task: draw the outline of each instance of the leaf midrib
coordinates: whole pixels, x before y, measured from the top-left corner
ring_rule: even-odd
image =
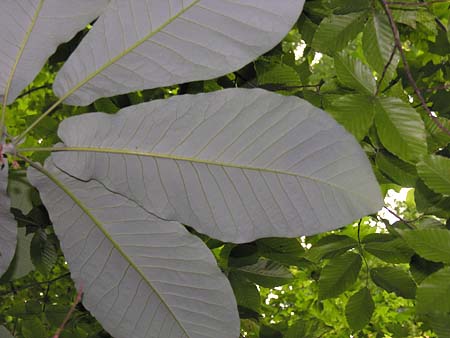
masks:
[[[90,74],[81,81],[71,88],[66,94],[61,97],[62,101],[70,96],[76,91],[86,84],[91,80],[102,72],[107,68],[112,65],[123,57],[127,55],[146,41],[161,31],[171,23],[175,20],[179,18],[180,16],[199,3],[202,0],[194,0],[191,4],[181,10],[159,26],[157,29],[153,30],[128,48],[111,59],[95,71]]]
[[[115,241],[103,226],[101,221],[97,219],[78,197],[62,182],[52,173],[46,169],[36,164],[29,162],[30,165],[45,175],[73,200],[73,201],[91,220],[103,234],[111,243],[112,245],[132,268],[134,269],[154,292],[161,301],[166,307],[185,334],[189,338],[189,334],[183,324],[179,321],[177,317],[171,308],[160,294],[159,291],[154,288],[151,282],[140,269],[129,257],[123,250],[119,244]],[[140,208],[140,206],[136,204],[136,206]]]

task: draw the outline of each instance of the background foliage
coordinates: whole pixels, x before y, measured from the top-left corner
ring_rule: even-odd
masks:
[[[302,16],[282,43],[241,70],[215,80],[201,81],[98,100],[86,108],[62,106],[29,134],[24,146],[52,145],[57,141],[56,130],[59,122],[66,117],[90,111],[114,112],[129,105],[187,93],[208,92],[231,87],[258,87],[303,98],[328,112],[360,141],[372,163],[383,193],[387,195],[408,189],[405,200],[388,205],[381,213],[364,218],[337,231],[300,239],[264,239],[241,245],[228,244],[200,235],[214,253],[219,265],[229,278],[238,301],[243,336],[269,338],[370,336],[375,337],[450,337],[450,132],[450,62],[450,6],[448,1],[411,2],[389,2],[386,12],[385,1],[312,0],[306,2]],[[36,338],[51,336],[62,322],[76,294],[50,221],[36,191],[28,184],[22,168],[10,174],[9,189],[13,211],[20,227],[17,253],[13,263],[0,282],[0,322],[17,337]],[[61,46],[35,80],[8,110],[7,129],[16,136],[56,100],[50,88],[56,72],[86,32],[81,32],[70,42]],[[110,337],[79,303],[61,337]],[[30,154],[32,159],[43,162],[46,153]],[[393,29],[399,31],[398,40],[394,40]],[[397,44],[400,48],[409,67],[404,64]]]

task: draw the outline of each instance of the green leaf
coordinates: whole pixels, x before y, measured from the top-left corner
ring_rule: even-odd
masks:
[[[47,333],[43,324],[41,320],[37,317],[29,319],[27,319],[23,320],[22,325],[22,330],[21,330],[24,338],[48,338]]]
[[[450,195],[450,159],[440,156],[433,155],[429,155],[422,158],[422,161],[417,164],[417,169],[418,173],[421,178],[429,188],[438,193],[446,195]]]
[[[417,312],[421,314],[434,313],[450,313],[450,267],[446,267],[428,276],[425,280],[423,280],[417,289],[416,304]]]
[[[407,162],[415,163],[423,156],[427,153],[426,137],[424,124],[419,113],[401,100],[393,97],[384,97],[382,98],[377,98],[375,102],[375,121],[377,128],[378,134],[383,145],[392,153],[396,155],[401,159]]]
[[[319,298],[321,299],[334,298],[350,288],[356,281],[361,268],[362,262],[361,256],[352,252],[348,252],[336,258],[331,259],[326,266],[322,270],[318,284],[319,290]]]
[[[288,268],[276,262],[269,260],[261,258],[256,264],[241,267],[235,270],[236,271],[243,275],[251,281],[257,284],[262,286],[271,288],[277,286],[289,283],[293,280],[293,276]]]
[[[31,258],[34,265],[39,271],[45,275],[49,273],[53,267],[55,263],[57,258],[57,254],[56,249],[53,243],[49,239],[47,235],[43,230],[39,229],[34,235],[31,244]]]
[[[442,268],[444,266],[443,263],[438,263],[427,260],[416,254],[411,258],[410,265],[410,273],[418,285],[428,276]]]
[[[247,280],[241,275],[235,271],[231,271],[228,276],[238,305],[245,307],[254,311],[259,312],[261,304],[261,300],[259,292],[255,284]]]
[[[402,236],[411,248],[415,250],[421,257],[434,262],[441,262],[450,263],[450,230],[442,229],[425,229],[421,230],[405,231],[400,232]]]
[[[294,68],[281,62],[277,59],[263,59],[255,62],[255,68],[257,75],[257,80],[259,86],[270,84],[280,84],[284,87],[295,86],[299,86],[302,84],[300,78],[298,74]]]
[[[384,12],[375,12],[369,19],[364,29],[363,34],[362,43],[364,55],[369,65],[381,76],[382,73],[389,60],[394,47],[394,40],[392,31],[387,17]],[[396,62],[393,63],[394,67],[390,69],[391,75],[387,77],[391,78],[392,74],[396,67]],[[398,56],[397,61],[398,63]]]
[[[334,59],[335,68],[339,82],[341,82],[344,86],[355,89],[362,93],[372,95],[376,92],[376,83],[374,78],[369,68],[358,59],[346,54],[341,53],[336,55]]]
[[[369,129],[373,122],[374,114],[372,97],[358,94],[341,95],[326,106],[325,105],[325,110],[329,113],[342,125],[351,133],[354,135],[357,140],[362,140],[368,133]]]
[[[292,265],[296,265],[301,264],[303,255],[305,251],[300,242],[297,238],[268,238],[264,239],[261,239],[256,242],[258,247],[259,253],[263,256],[272,260],[274,260],[283,264]]]
[[[343,49],[348,43],[356,37],[358,33],[362,31],[367,16],[367,12],[360,12],[356,13],[352,13],[344,15],[332,15],[324,19],[320,24],[314,36],[312,43],[312,47],[317,50],[331,55]]]
[[[356,1],[344,0],[330,0],[329,3],[329,7],[332,8],[334,13],[337,14],[345,14],[367,10],[370,8],[370,1],[368,0],[360,0]]]
[[[337,255],[339,255],[352,248],[356,247],[359,243],[354,239],[345,235],[331,234],[322,238],[313,246],[306,253],[304,257],[309,260],[313,262],[318,262],[324,258],[331,258]]]
[[[426,319],[424,321],[428,323],[432,328],[439,338],[445,338],[450,337],[450,315],[449,313],[433,312],[435,313],[430,313],[422,314],[421,318],[422,318]]]
[[[385,290],[389,292],[393,292],[399,296],[412,299],[415,297],[416,289],[416,285],[408,273],[399,268],[395,267],[382,267],[378,268],[374,268],[370,270],[371,277],[374,283]]]
[[[373,313],[375,306],[373,299],[368,288],[364,287],[350,297],[345,308],[345,313],[347,322],[350,328],[356,331],[364,328],[369,323]]]
[[[415,187],[418,178],[417,173],[415,166],[405,162],[390,154],[382,151],[377,153],[376,158],[376,164],[381,171],[390,179],[395,183],[404,187]]]
[[[369,242],[369,236],[364,237],[364,250],[365,250],[373,255],[386,262],[391,263],[397,264],[402,263],[409,263],[410,259],[414,252],[406,243],[402,238],[396,238],[392,236],[383,234],[373,234],[372,238]]]

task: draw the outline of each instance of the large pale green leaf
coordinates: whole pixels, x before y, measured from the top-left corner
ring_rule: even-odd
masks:
[[[0,338],[13,338],[12,334],[3,326],[0,326]]]
[[[200,239],[190,234],[179,223],[164,221],[149,214],[133,202],[117,194],[113,194],[96,181],[82,182],[63,173],[47,160],[46,167],[52,176],[52,180],[33,169],[29,169],[29,180],[39,189],[43,201],[47,207],[62,248],[71,270],[71,275],[78,287],[83,286],[83,304],[115,338],[144,337],[218,337],[227,338],[239,336],[239,321],[236,304],[229,282],[220,271],[212,254]]]
[[[357,34],[363,30],[364,24],[367,17],[367,12],[358,12],[356,13],[351,13],[344,15],[332,15],[324,19],[320,24],[314,36],[312,43],[312,47],[317,50],[331,55],[343,49],[348,43],[350,41],[355,38]]]
[[[68,95],[75,91],[66,102],[71,104],[86,105],[103,96],[113,96],[118,94],[198,80],[203,80],[217,77],[240,68],[275,46],[288,32],[296,21],[303,6],[304,0],[287,0],[280,2],[255,0],[237,1],[209,0],[192,0],[175,2],[170,0],[144,0],[126,1],[112,0],[110,6],[94,25],[92,29],[66,63],[58,75],[54,85],[55,92],[59,96]]]
[[[8,172],[8,164],[6,159],[2,159],[5,161],[3,169],[0,169],[0,276],[4,274],[13,259],[16,247],[17,235],[17,227],[16,222],[13,216],[10,212],[10,200],[7,194]]]
[[[445,157],[432,155],[428,155],[423,158],[422,161],[417,164],[417,169],[420,177],[429,188],[436,192],[441,194],[450,195],[450,159]]]
[[[0,101],[8,91],[7,103],[11,103],[33,79],[45,63],[49,56],[53,54],[59,44],[69,40],[80,30],[99,15],[106,6],[110,0],[1,0],[0,5],[0,44],[1,48],[0,57]]]
[[[65,146],[75,149],[54,154],[55,164],[61,169],[83,180],[95,179],[100,181],[109,189],[135,201],[145,209],[165,219],[175,220],[193,227],[198,231],[223,241],[247,242],[264,237],[294,237],[322,232],[347,224],[360,217],[377,211],[382,205],[379,188],[365,155],[353,137],[325,113],[305,101],[295,97],[287,97],[261,90],[231,89],[207,94],[178,96],[164,101],[158,100],[124,109],[116,115],[97,113],[68,118],[60,124],[59,135]]]
[[[382,97],[375,100],[375,120],[378,134],[382,143],[389,151],[405,161],[415,163],[424,155],[427,153],[427,145],[426,140],[425,127],[419,113],[407,104],[398,98],[390,97]]]

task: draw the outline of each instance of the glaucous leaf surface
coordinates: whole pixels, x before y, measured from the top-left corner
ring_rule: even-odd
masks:
[[[207,94],[177,96],[167,100],[158,100],[126,108],[115,115],[95,113],[72,117],[62,122],[58,134],[66,147],[76,147],[71,151],[59,152],[52,155],[57,166],[71,175],[83,180],[95,179],[101,182],[110,190],[132,199],[146,210],[168,220],[175,220],[193,227],[198,231],[223,241],[248,242],[261,237],[294,237],[319,233],[345,225],[360,217],[377,211],[383,205],[379,189],[367,158],[354,138],[325,113],[300,98],[282,96],[262,90],[231,89]]]
[[[83,286],[83,304],[115,338],[172,337],[209,337],[227,338],[239,336],[239,320],[236,303],[229,282],[219,269],[211,252],[198,238],[190,234],[181,224],[162,220],[148,213],[135,203],[122,196],[112,193],[96,181],[82,182],[63,173],[48,160],[45,167],[53,176],[52,180],[31,168],[28,175],[30,180],[39,190],[43,201],[47,207],[62,248],[70,267],[72,277],[78,287]]]
[[[43,66],[50,55],[54,53],[58,45],[69,40],[80,30],[97,17],[106,6],[110,0],[1,0],[0,5],[0,44],[1,48],[0,57],[0,101],[9,90],[7,101],[9,105],[20,93],[33,79]]]
[[[0,337],[3,338],[13,338],[13,337],[9,331],[3,326],[0,326]]]
[[[4,168],[0,170],[0,276],[4,274],[13,259],[16,247],[17,237],[17,225],[13,216],[10,212],[10,200],[7,194],[8,170],[8,164],[6,159],[4,159]]]
[[[74,93],[65,101],[70,104],[87,105],[99,97],[112,96],[137,90],[160,87],[198,80],[211,79],[228,73],[240,68],[275,46],[288,32],[297,19],[304,4],[304,0],[285,0],[281,2],[254,0],[227,1],[219,0],[191,0],[185,1],[163,0],[138,0],[132,1],[112,0],[110,5],[72,55],[59,73],[54,85],[55,93],[61,97]]]

